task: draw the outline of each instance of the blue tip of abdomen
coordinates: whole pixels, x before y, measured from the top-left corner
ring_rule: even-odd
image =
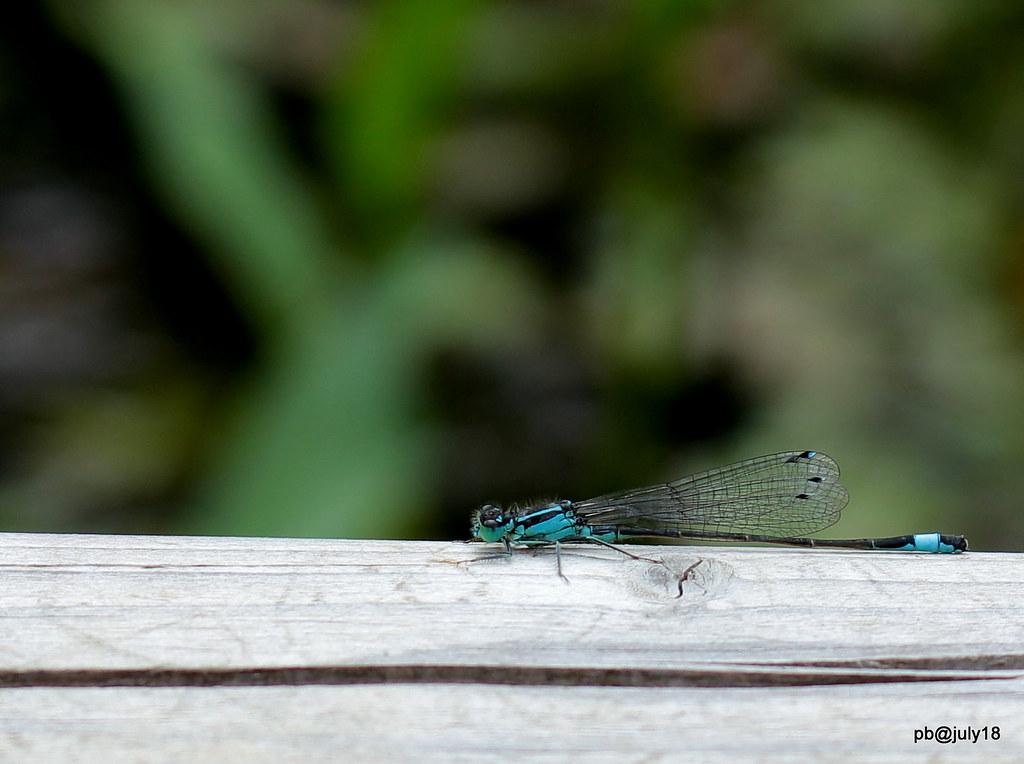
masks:
[[[907,544],[901,549],[908,551],[952,554],[960,552],[961,550],[943,541],[941,533],[928,533],[924,534],[915,534],[913,543]]]

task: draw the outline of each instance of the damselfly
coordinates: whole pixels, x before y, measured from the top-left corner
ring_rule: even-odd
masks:
[[[566,500],[505,508],[488,504],[475,511],[472,521],[473,538],[487,542],[501,542],[509,554],[513,545],[532,546],[590,543],[606,546],[641,538],[661,538],[770,543],[798,546],[941,553],[953,554],[968,551],[968,540],[962,535],[949,535],[936,532],[879,538],[839,539],[815,539],[808,536],[836,524],[849,499],[836,461],[817,451],[790,451],[750,459],[665,483],[578,501]]]

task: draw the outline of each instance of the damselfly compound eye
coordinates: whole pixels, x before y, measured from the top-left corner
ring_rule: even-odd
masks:
[[[493,505],[485,505],[480,509],[479,516],[479,521],[481,526],[494,529],[505,525],[505,520],[503,511],[500,507]]]

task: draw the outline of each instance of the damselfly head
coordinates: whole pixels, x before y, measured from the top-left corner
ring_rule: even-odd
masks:
[[[488,504],[483,506],[473,514],[472,531],[474,536],[485,541],[496,541],[501,539],[512,524],[512,516],[499,506]]]
[[[492,529],[496,529],[504,526],[507,522],[504,511],[501,507],[489,504],[481,507],[478,513],[479,524],[484,527]]]

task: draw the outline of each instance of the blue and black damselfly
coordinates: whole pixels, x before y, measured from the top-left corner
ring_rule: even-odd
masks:
[[[519,507],[483,506],[473,514],[472,525],[473,538],[487,542],[501,542],[509,554],[513,545],[532,547],[568,543],[592,543],[611,547],[613,542],[660,538],[769,543],[796,546],[941,553],[953,554],[968,551],[968,540],[962,535],[949,535],[936,532],[879,538],[839,539],[815,539],[808,536],[836,524],[850,497],[841,483],[839,465],[827,455],[814,451],[792,451],[753,458],[670,482],[578,501],[545,502]],[[616,547],[612,547],[633,558],[639,557]]]

